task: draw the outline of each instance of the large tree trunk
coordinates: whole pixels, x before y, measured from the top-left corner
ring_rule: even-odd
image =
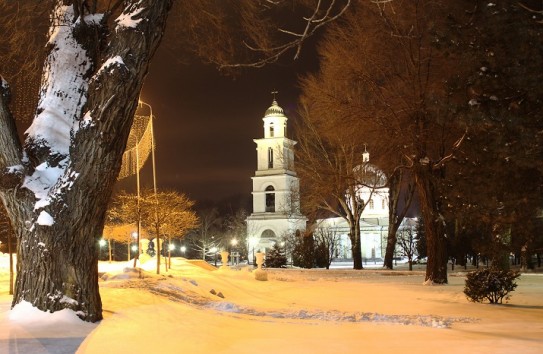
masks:
[[[397,239],[397,232],[410,207],[413,196],[413,189],[410,185],[407,189],[405,197],[405,202],[402,209],[399,211],[399,200],[402,189],[403,171],[399,170],[390,176],[388,181],[389,187],[389,225],[387,238],[387,242],[383,267],[389,269],[393,269],[393,262]]]
[[[388,269],[393,269],[393,261],[397,240],[396,234],[403,219],[403,215],[401,220],[397,214],[399,197],[401,189],[401,183],[400,185],[401,178],[399,173],[395,173],[390,176],[388,181],[389,185],[389,225],[387,237],[387,242],[383,266]]]
[[[393,269],[393,264],[397,239],[396,234],[399,228],[395,226],[395,223],[389,223],[389,227],[387,237],[387,241],[384,261],[382,266],[387,269]],[[390,215],[389,218],[390,221]]]
[[[98,286],[98,241],[101,237],[107,204],[118,173],[141,87],[151,58],[161,39],[171,1],[158,0],[124,1],[123,14],[114,21],[107,13],[102,17],[83,17],[85,8],[74,1],[70,6],[59,0],[55,5],[38,109],[22,150],[11,117],[2,113],[6,102],[0,102],[0,171],[4,172],[0,181],[0,195],[7,208],[18,238],[17,278],[13,306],[25,300],[41,310],[54,312],[67,308],[74,310],[84,320],[93,322],[102,319],[102,308]],[[52,180],[50,172],[56,173]]]
[[[431,166],[429,165],[417,165],[414,170],[416,188],[420,203],[421,213],[424,220],[428,259],[425,278],[425,282],[430,282],[436,284],[444,284],[448,283],[447,274],[447,252],[445,235],[444,231],[445,227],[445,221],[439,210],[435,186],[433,182],[434,177],[431,170]]]
[[[490,255],[493,268],[504,270],[510,270],[510,263],[509,259],[511,244],[511,225],[503,225],[500,221],[496,221],[493,225],[492,230],[492,236],[491,253]]]
[[[363,269],[362,255],[361,248],[360,229],[358,223],[354,222],[350,224],[350,231],[349,235],[351,240],[352,249],[353,265],[353,269]]]

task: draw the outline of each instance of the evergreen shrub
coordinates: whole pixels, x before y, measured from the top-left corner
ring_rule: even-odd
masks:
[[[287,261],[286,255],[285,254],[283,250],[281,249],[277,243],[275,243],[273,247],[269,250],[267,250],[265,258],[265,266],[268,268],[281,268],[286,267]]]
[[[509,293],[515,290],[517,286],[515,281],[520,275],[520,273],[512,270],[504,270],[493,268],[487,268],[468,272],[465,284],[464,293],[470,301],[477,302],[484,302],[486,298],[492,304],[500,303],[500,305],[505,297],[506,302],[510,297]]]

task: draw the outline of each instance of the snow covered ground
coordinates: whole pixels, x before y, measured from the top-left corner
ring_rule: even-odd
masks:
[[[144,264],[141,272],[132,270],[124,271],[126,263],[100,263],[100,271],[104,273],[100,284],[105,319],[97,324],[83,323],[69,309],[53,314],[38,312],[28,304],[20,304],[10,311],[9,280],[6,257],[0,255],[0,353],[269,353],[404,353],[543,353],[543,276],[539,274],[524,274],[508,305],[471,304],[463,294],[464,276],[460,273],[451,274],[447,286],[424,286],[422,272],[368,270],[356,271],[343,269],[323,270],[268,270],[268,282],[257,281],[248,269],[213,270],[208,265],[179,258],[173,259],[172,270],[156,276],[156,259]]]

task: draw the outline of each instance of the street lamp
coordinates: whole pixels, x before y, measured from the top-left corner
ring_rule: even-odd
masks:
[[[180,250],[182,253],[184,255],[186,251],[186,247],[185,246],[181,246],[180,249]]]
[[[231,241],[232,248],[231,251],[231,261],[232,265],[237,264],[239,260],[239,254],[236,252],[234,252],[235,248],[236,244],[237,246],[238,240],[235,238],[234,237]],[[234,260],[237,258],[237,261]]]
[[[209,250],[214,254],[214,262],[216,268],[217,265],[217,251],[218,251],[217,247],[213,247]]]
[[[257,243],[257,237],[255,236],[250,236],[249,239],[249,247],[252,251],[252,255],[251,262],[248,263],[250,264],[254,264],[254,256],[255,258],[254,252],[255,254],[254,250]],[[249,255],[248,256],[249,258]]]
[[[106,241],[104,239],[100,239],[99,242],[99,259],[101,258],[102,246],[103,248],[106,244]],[[1,241],[0,243],[1,245]]]

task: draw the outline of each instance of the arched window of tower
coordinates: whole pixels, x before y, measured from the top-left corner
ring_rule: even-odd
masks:
[[[274,187],[270,185],[271,186],[266,187],[265,192],[266,190],[265,199],[266,206],[265,211],[268,212],[275,212],[275,195],[274,191],[275,191]]]
[[[273,230],[269,229],[267,229],[263,231],[261,235],[261,238],[272,239],[276,238],[276,236]]]

